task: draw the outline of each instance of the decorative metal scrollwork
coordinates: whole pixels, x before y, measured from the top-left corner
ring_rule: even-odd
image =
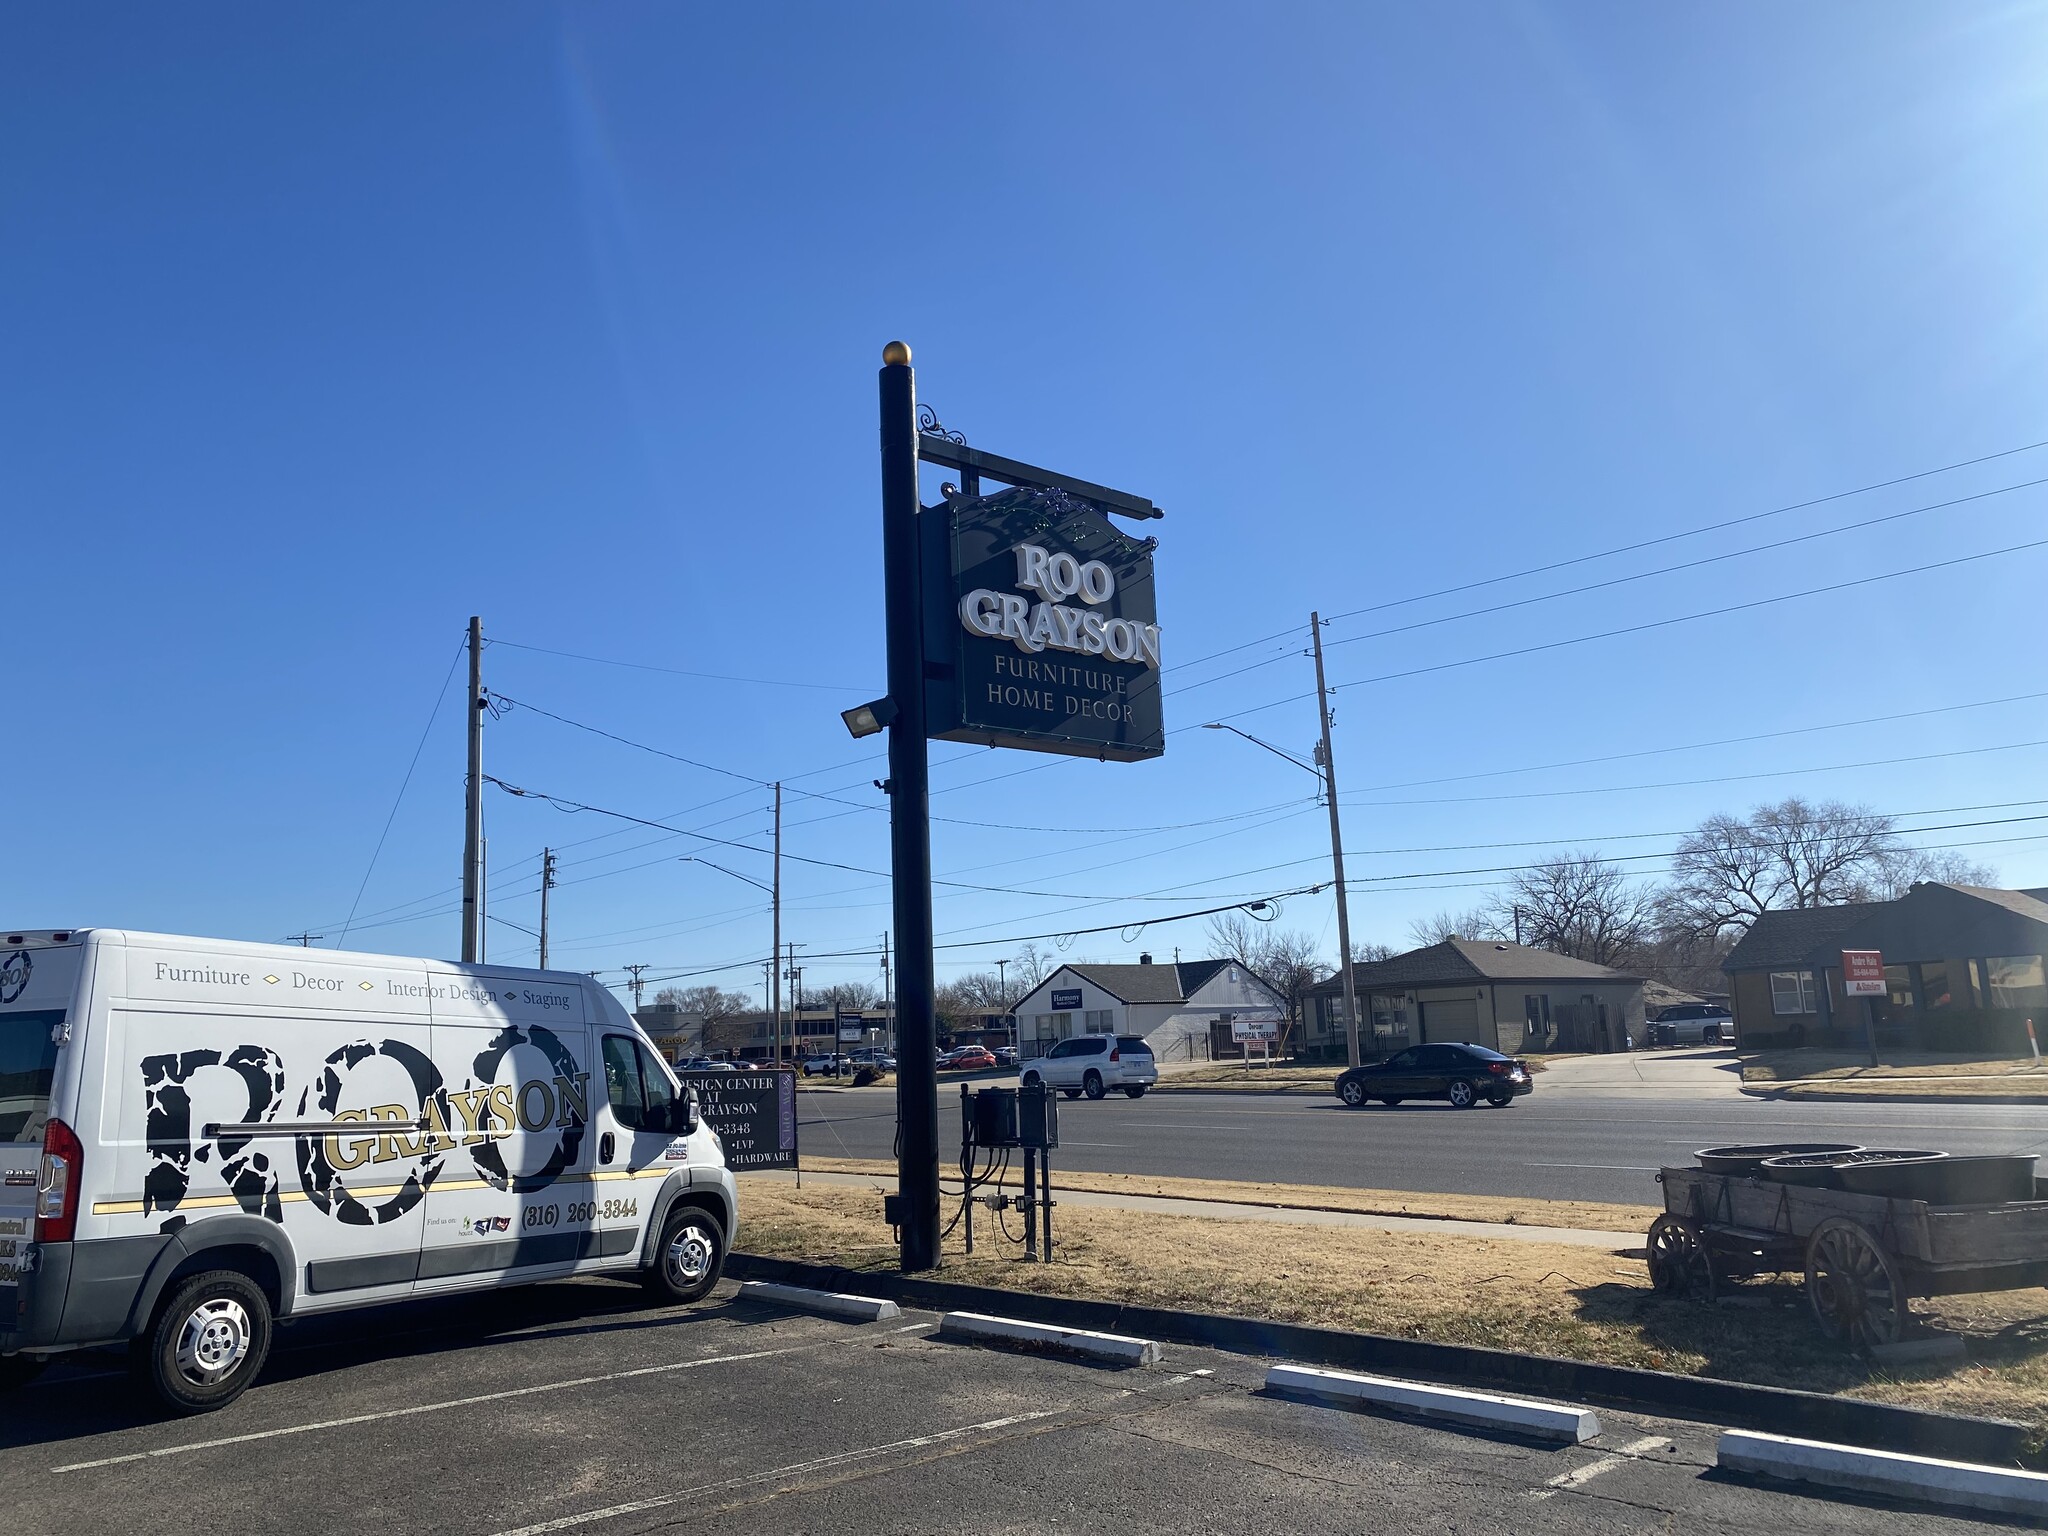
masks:
[[[963,434],[944,428],[933,407],[928,404],[919,404],[917,411],[918,430],[921,434],[934,436],[964,447],[967,441]]]

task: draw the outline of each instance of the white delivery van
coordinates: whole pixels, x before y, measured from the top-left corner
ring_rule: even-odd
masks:
[[[261,1370],[275,1319],[584,1274],[639,1272],[659,1296],[687,1304],[715,1285],[736,1227],[736,1192],[719,1143],[642,1032],[605,988],[580,975],[107,930],[0,931],[0,1379],[23,1380],[55,1352],[127,1343],[136,1369],[174,1410],[198,1413],[232,1401]]]

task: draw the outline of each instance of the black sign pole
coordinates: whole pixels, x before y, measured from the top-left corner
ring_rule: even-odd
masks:
[[[884,350],[879,386],[888,694],[895,711],[889,730],[893,915],[898,954],[897,976],[900,1262],[905,1273],[936,1268],[939,1256],[939,1163],[926,719],[921,588],[920,500],[914,370],[908,345],[892,341]]]

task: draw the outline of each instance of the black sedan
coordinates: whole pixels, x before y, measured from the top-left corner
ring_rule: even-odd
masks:
[[[1335,1092],[1348,1107],[1358,1108],[1373,1100],[1390,1107],[1410,1098],[1447,1100],[1454,1108],[1467,1109],[1482,1101],[1494,1107],[1505,1107],[1532,1089],[1531,1075],[1524,1063],[1481,1046],[1443,1043],[1414,1046],[1383,1060],[1349,1069],[1336,1079]]]

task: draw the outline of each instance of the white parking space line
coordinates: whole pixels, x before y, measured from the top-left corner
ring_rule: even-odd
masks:
[[[738,1489],[763,1482],[823,1471],[896,1452],[926,1448],[980,1433],[990,1432],[1051,1417],[1065,1411],[1064,1407],[1010,1416],[776,1467],[651,1498],[580,1513],[501,1532],[496,1536],[539,1536],[595,1522],[672,1505],[684,1499]]]
[[[887,1330],[892,1334],[898,1334],[933,1329],[937,1324],[926,1322],[921,1322]]]
[[[1640,1439],[1573,1470],[1548,1480],[1543,1488],[1532,1492],[1531,1497],[1538,1500],[1550,1498],[1557,1492],[1575,1489],[1656,1448],[1671,1443],[1668,1436],[1654,1436]]]
[[[214,1448],[461,1408],[490,1402],[708,1366],[742,1362],[796,1353],[809,1345],[700,1358],[494,1392],[457,1399],[283,1427],[58,1466],[52,1472],[67,1473],[190,1453]]]

